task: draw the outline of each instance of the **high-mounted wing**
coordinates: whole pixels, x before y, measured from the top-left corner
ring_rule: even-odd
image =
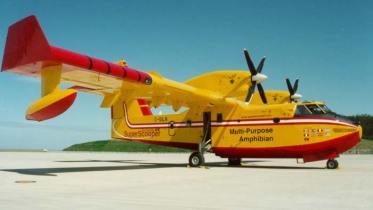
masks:
[[[190,106],[194,104],[202,105],[229,104],[234,104],[234,99],[227,98],[214,91],[202,90],[184,83],[181,83],[164,78],[156,73],[147,73],[138,70],[74,52],[54,46],[50,45],[44,34],[36,17],[34,16],[29,16],[17,22],[9,27],[2,65],[2,71],[11,72],[28,76],[41,77],[42,85],[42,98],[34,102],[28,109],[26,115],[26,119],[40,121],[52,118],[61,114],[71,106],[75,99],[77,90],[99,94],[105,96],[101,107],[111,107],[120,94],[126,94],[125,97],[131,97],[135,98],[140,97],[145,98],[155,106],[159,103],[171,104],[176,108],[182,106]],[[60,90],[59,86],[60,82],[65,82],[73,84],[73,87],[65,90]]]
[[[33,103],[28,109],[26,115],[26,119],[41,121],[57,116],[67,110],[72,104],[76,97],[76,90],[100,94],[113,99],[111,95],[120,89],[123,81],[127,81],[149,85],[152,81],[152,77],[148,74],[129,67],[119,65],[99,59],[77,53],[50,45],[43,32],[35,16],[29,16],[17,22],[9,27],[2,65],[2,71],[6,71],[31,76],[41,77],[42,83],[42,98]],[[59,90],[60,81],[74,84],[74,87],[66,90]]]
[[[10,26],[8,32],[2,66],[2,71],[7,71],[32,76],[40,76],[43,68],[49,66],[62,65],[62,80],[90,88],[107,89],[115,89],[120,87],[122,80],[126,80],[146,84],[150,84],[152,80],[149,74],[128,67],[124,67],[99,59],[77,53],[50,45],[47,40],[35,16],[30,16]]]

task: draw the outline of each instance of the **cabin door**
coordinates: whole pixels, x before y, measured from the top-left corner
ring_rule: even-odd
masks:
[[[202,142],[206,142],[210,140],[211,140],[211,112],[203,112],[203,135]]]

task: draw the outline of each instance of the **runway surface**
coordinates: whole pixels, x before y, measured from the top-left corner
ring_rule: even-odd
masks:
[[[242,167],[228,167],[225,160],[210,154],[206,156],[208,162],[207,167],[199,168],[187,168],[187,161],[189,154],[106,153],[48,152],[0,152],[0,209],[156,209],[298,209],[373,209],[373,155],[346,155],[339,158],[340,168],[336,170],[325,169],[325,161],[306,164],[297,164],[294,159],[245,159]]]

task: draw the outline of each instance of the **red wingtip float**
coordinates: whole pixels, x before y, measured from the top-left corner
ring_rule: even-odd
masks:
[[[112,139],[135,141],[190,149],[194,150],[189,159],[189,164],[194,167],[204,164],[204,152],[212,152],[221,157],[228,158],[229,165],[240,165],[241,158],[292,158],[301,159],[305,162],[328,159],[327,168],[334,169],[338,167],[338,163],[335,159],[340,154],[355,146],[361,139],[362,129],[358,122],[353,122],[331,111],[324,103],[315,101],[299,102],[301,95],[297,93],[299,79],[292,85],[289,79],[286,79],[288,90],[264,90],[262,83],[268,78],[262,73],[265,57],[255,66],[248,51],[243,51],[250,71],[238,70],[212,72],[193,78],[183,83],[166,79],[156,72],[146,73],[128,67],[126,61],[122,60],[117,64],[77,53],[50,45],[45,36],[35,16],[30,16],[9,27],[2,67],[3,71],[11,72],[41,78],[41,98],[32,103],[26,113],[26,119],[40,121],[50,119],[63,113],[73,104],[78,91],[103,96],[101,107],[111,109],[112,130],[111,135]],[[177,113],[167,114],[153,114],[150,108],[156,108],[162,105],[170,106]],[[72,84],[71,88],[61,90],[59,86],[61,82]]]
[[[55,93],[51,94],[49,94],[33,103],[29,108],[27,112],[26,117],[27,120],[42,121],[55,117],[65,112],[74,102],[76,98],[77,94],[76,90],[72,89],[66,89],[68,90],[59,91]]]

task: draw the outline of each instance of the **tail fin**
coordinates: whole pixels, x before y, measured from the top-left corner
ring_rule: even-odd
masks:
[[[9,27],[7,37],[6,44],[3,57],[2,71],[14,68],[23,65],[44,60],[49,60],[52,58],[51,53],[50,46],[35,16],[30,16],[21,20],[14,24]]]
[[[44,34],[40,25],[35,16],[29,16],[10,26],[8,32],[6,44],[4,52],[2,67],[2,71],[12,69],[16,72],[28,75],[31,75],[36,69],[40,72],[42,83],[42,98],[32,103],[26,111],[26,119],[30,120],[41,121],[55,117],[66,111],[73,103],[77,95],[75,89],[60,90],[59,86],[61,78],[61,65],[50,65],[54,63],[49,63],[49,67],[44,63],[42,64],[48,67],[38,66],[31,71],[17,70],[17,67],[41,61],[49,61],[53,60],[53,55],[47,39]]]

